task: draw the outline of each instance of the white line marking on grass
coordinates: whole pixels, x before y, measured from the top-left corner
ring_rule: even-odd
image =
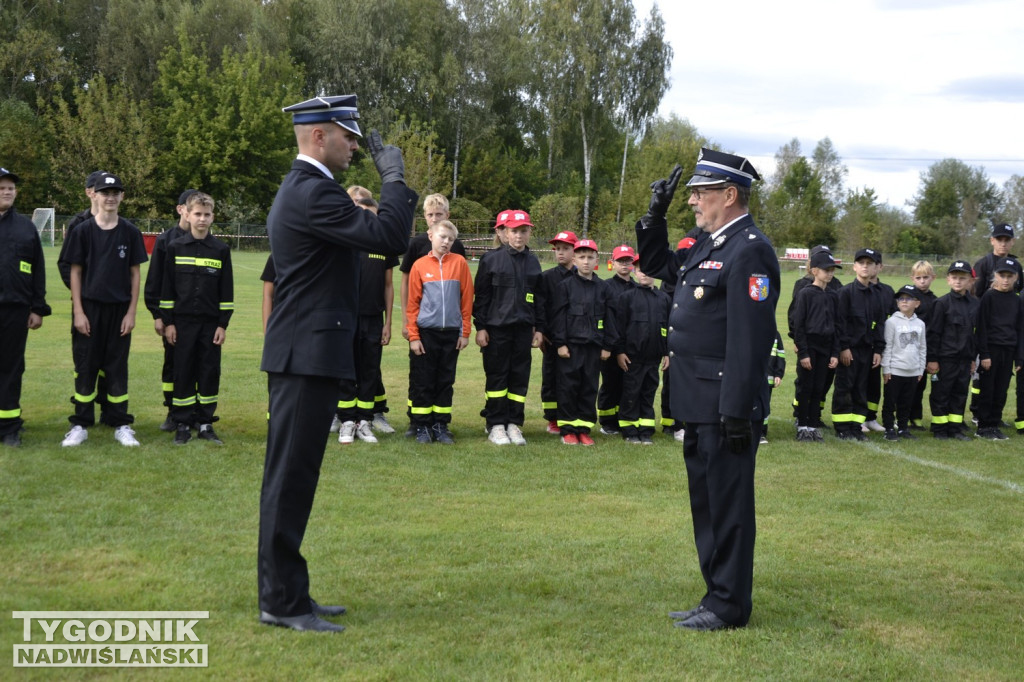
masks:
[[[879,452],[885,453],[912,463],[937,469],[948,472],[969,480],[988,484],[1004,488],[1015,493],[1024,494],[1024,487],[1016,483],[986,476],[961,468],[942,463],[924,459],[901,452],[888,449],[873,443],[867,443],[868,447]]]

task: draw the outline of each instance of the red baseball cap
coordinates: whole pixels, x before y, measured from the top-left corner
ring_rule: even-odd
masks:
[[[588,249],[598,251],[598,247],[596,242],[592,240],[588,239],[582,239],[577,242],[574,247],[574,251],[584,249]]]
[[[511,214],[511,210],[507,209],[502,211],[497,215],[495,224],[493,229],[497,229],[500,227],[504,227],[509,218]]]
[[[549,244],[553,244],[560,242],[575,246],[575,244],[579,241],[575,233],[571,231],[561,231],[554,238],[548,241]]]
[[[516,209],[510,209],[510,210],[502,212],[502,215],[507,213],[507,217],[504,221],[504,226],[508,229],[512,229],[523,226],[533,226],[530,221],[530,217],[528,213],[524,211]],[[499,219],[502,217],[499,214]]]
[[[633,248],[627,245],[621,245],[614,248],[612,254],[612,260],[616,261],[621,259],[628,258],[635,262],[638,258]]]

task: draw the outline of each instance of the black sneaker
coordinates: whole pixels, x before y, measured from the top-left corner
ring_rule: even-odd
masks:
[[[1008,440],[1008,436],[1005,435],[999,428],[993,427],[991,430],[991,436],[992,440]]]
[[[10,447],[20,447],[22,442],[19,430],[14,432],[7,434],[3,436],[2,441],[3,445]]]
[[[624,442],[628,444],[640,444],[640,438],[636,436],[624,436]]]
[[[967,434],[962,431],[957,430],[947,437],[953,439],[960,441],[970,441],[972,440]]]
[[[650,435],[643,435],[639,438],[641,445],[653,445],[654,441]]]
[[[202,424],[199,429],[198,438],[209,441],[216,444],[223,444],[223,442],[217,435],[213,429],[211,424]]]
[[[410,438],[418,436],[418,430],[416,426],[410,424],[410,425],[404,434],[404,438]]]
[[[860,440],[859,436],[860,432],[842,431],[836,434],[839,440],[848,441],[856,441]]]
[[[895,429],[890,428],[885,431],[884,439],[888,441],[899,441],[899,435]]]
[[[868,441],[869,439],[866,433],[860,430],[857,430],[853,432],[854,439],[858,441]]]
[[[177,429],[177,424],[172,418],[170,414],[168,414],[165,420],[159,427],[160,431],[167,432],[175,432]]]
[[[898,436],[903,439],[912,440],[917,440],[917,436],[912,433],[909,428],[906,428],[898,431]]]
[[[191,429],[188,424],[178,424],[176,427],[176,433],[174,439],[174,443],[177,445],[183,445],[189,442],[192,438]]]
[[[429,444],[432,442],[431,431],[429,427],[425,426],[415,426],[415,438],[417,443],[424,444]]]
[[[431,428],[431,435],[434,441],[448,445],[454,444],[455,442],[448,428],[447,424],[441,423],[434,423]],[[419,435],[417,435],[417,442],[423,442],[419,440]]]
[[[948,440],[952,437],[947,432],[941,431],[933,432],[933,437],[938,440]]]
[[[998,436],[994,435],[997,429],[991,428],[980,428],[976,431],[975,436],[982,439],[991,440],[999,440]]]

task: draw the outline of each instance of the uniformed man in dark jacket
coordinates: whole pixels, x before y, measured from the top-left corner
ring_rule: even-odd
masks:
[[[359,259],[361,250],[397,256],[406,250],[418,195],[405,185],[403,156],[398,148],[383,145],[376,131],[370,132],[368,147],[382,180],[378,215],[362,209],[354,203],[332,174],[347,169],[361,137],[355,95],[314,98],[284,109],[293,115],[299,154],[276,195],[268,217],[268,233],[276,272],[274,306],[268,320],[261,368],[268,373],[269,419],[265,465],[260,505],[258,580],[261,622],[301,630],[336,632],[343,628],[319,617],[342,614],[345,608],[320,606],[309,595],[309,573],[300,549],[315,493],[321,464],[338,398],[340,379],[356,380],[353,351],[359,311]]]
[[[20,400],[28,329],[38,329],[42,324],[42,317],[49,315],[51,311],[45,300],[45,263],[38,232],[30,219],[18,213],[13,206],[17,193],[18,175],[4,168],[0,168],[0,436],[4,445],[16,447],[22,443],[20,433],[23,424]]]
[[[677,627],[705,631],[746,625],[751,615],[754,536],[755,532],[754,483],[755,458],[761,427],[770,405],[766,378],[769,358],[776,334],[775,311],[779,295],[780,271],[772,244],[756,227],[747,210],[752,181],[761,178],[746,158],[703,148],[688,186],[697,226],[707,234],[686,252],[672,252],[668,245],[665,215],[682,172],[678,164],[669,178],[655,182],[649,212],[636,225],[640,259],[651,274],[664,278],[675,272],[678,281],[669,320],[669,346],[673,416],[685,423],[684,451],[697,552],[707,590],[698,605],[689,610],[669,613]]]

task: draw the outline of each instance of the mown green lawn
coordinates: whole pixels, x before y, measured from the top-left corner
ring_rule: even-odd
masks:
[[[528,405],[527,446],[497,448],[486,442],[482,427],[483,378],[479,353],[472,345],[461,359],[454,406],[455,447],[417,446],[396,433],[375,446],[330,443],[304,548],[316,599],[349,606],[341,636],[294,633],[257,624],[256,537],[265,427],[265,381],[258,368],[261,349],[259,277],[265,254],[235,253],[237,307],[225,349],[219,428],[224,447],[194,441],[180,448],[156,428],[164,416],[159,389],[160,344],[143,310],[132,350],[130,394],[141,448],[119,447],[109,429],[96,427],[81,448],[61,449],[72,388],[69,299],[55,272],[56,250],[47,249],[53,315],[30,337],[23,405],[28,426],[21,449],[0,449],[0,610],[207,610],[211,618],[195,629],[209,647],[210,667],[196,670],[122,669],[24,669],[0,663],[0,679],[451,680],[739,679],[788,680],[1019,680],[1024,671],[1024,437],[1001,443],[884,442],[876,433],[868,443],[795,443],[789,413],[793,356],[786,382],[775,394],[770,444],[758,450],[758,536],[753,617],[747,629],[707,634],[674,630],[665,613],[694,605],[703,592],[691,532],[681,446],[659,435],[655,447],[624,446],[620,440],[599,436],[596,448],[566,448],[544,433],[539,404],[539,355]],[[395,425],[402,428],[408,353],[395,328],[397,342],[385,351],[385,378]],[[0,618],[0,641],[7,652],[21,640],[21,622]],[[780,322],[796,274],[784,277]]]

